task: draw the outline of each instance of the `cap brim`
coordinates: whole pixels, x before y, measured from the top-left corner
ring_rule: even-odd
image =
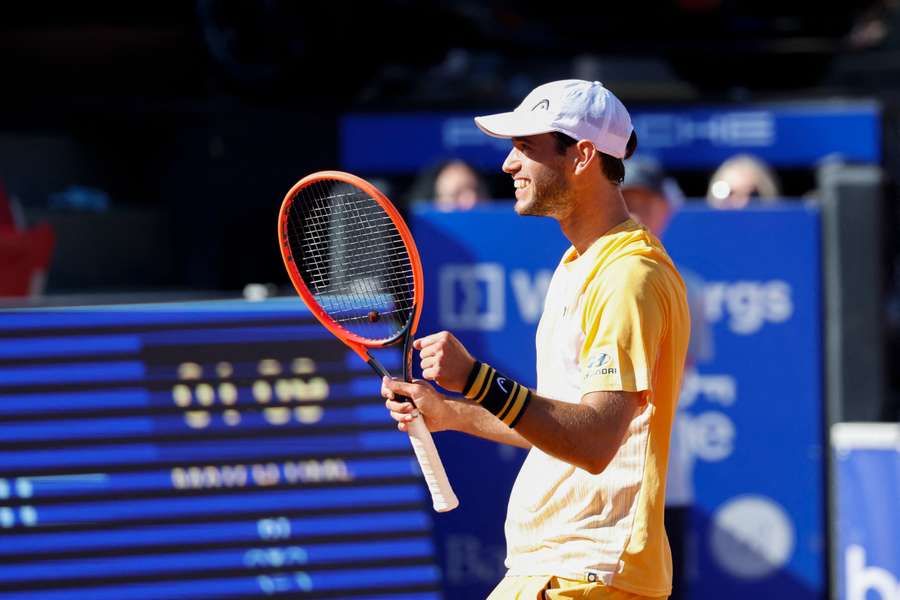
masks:
[[[481,131],[490,136],[500,138],[509,138],[535,135],[555,131],[552,127],[547,126],[546,122],[536,120],[531,113],[515,112],[508,112],[484,116],[475,117],[475,122]]]

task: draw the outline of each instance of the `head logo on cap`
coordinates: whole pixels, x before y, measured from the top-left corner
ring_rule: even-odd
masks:
[[[597,81],[590,81],[570,79],[550,82],[539,86],[530,92],[514,111],[475,117],[475,123],[483,132],[493,137],[512,138],[559,132],[576,140],[590,140],[599,151],[617,158],[624,159],[627,153],[628,144],[633,128],[628,111],[615,95]]]

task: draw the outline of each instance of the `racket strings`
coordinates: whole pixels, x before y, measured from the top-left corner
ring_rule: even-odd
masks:
[[[365,233],[359,225],[362,221],[357,210],[351,226],[342,225],[341,220],[334,216],[343,216],[340,211],[333,211],[334,206],[347,208],[346,201],[356,201],[355,194],[349,193],[327,195],[320,190],[314,197],[307,223],[309,230],[306,247],[307,252],[303,255],[304,263],[319,276],[309,282],[316,283],[312,291],[319,295],[337,291],[346,293],[352,292],[354,297],[352,302],[341,302],[341,298],[330,298],[331,304],[346,304],[352,313],[355,305],[360,305],[367,299],[359,294],[370,294],[376,291],[369,280],[359,276],[370,274],[363,270],[368,265],[357,257],[356,249],[370,246],[363,235],[354,236],[359,241],[351,242],[351,233],[370,234],[378,230],[370,225]],[[375,248],[371,248],[373,255],[377,256]],[[326,200],[335,203],[322,205]],[[339,309],[333,312],[349,312]],[[333,245],[338,252],[332,253]]]
[[[382,293],[370,276],[389,257],[388,263],[401,264],[400,269],[408,265],[410,278],[412,273],[405,247],[399,234],[387,213],[364,192],[358,190],[354,193],[337,194],[336,197],[346,210],[341,216],[351,215],[348,220],[334,219],[334,212],[329,210],[331,206],[327,205],[324,212],[317,203],[313,205],[313,210],[332,218],[329,233],[332,238],[343,238],[339,249],[345,260],[339,260],[332,268],[338,268],[357,284],[362,281],[367,292],[375,294]],[[405,288],[405,281],[390,281],[387,287],[389,292],[402,292]],[[331,255],[324,254],[325,260],[323,267],[329,264]],[[389,271],[392,280],[396,280],[395,273]],[[396,254],[400,251],[399,260]],[[365,275],[362,279],[357,275]]]
[[[300,190],[293,198],[287,221],[287,237],[299,274],[319,305],[336,321],[352,332],[370,339],[388,339],[394,337],[406,326],[413,313],[414,282],[413,269],[407,249],[393,221],[384,209],[365,192],[343,182],[327,181],[314,183]]]

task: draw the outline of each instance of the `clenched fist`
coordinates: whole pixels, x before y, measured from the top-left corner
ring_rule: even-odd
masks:
[[[414,340],[414,348],[420,351],[421,367],[424,378],[435,382],[442,387],[450,391],[459,393],[463,392],[466,381],[476,361],[457,338],[452,334],[445,331]]]

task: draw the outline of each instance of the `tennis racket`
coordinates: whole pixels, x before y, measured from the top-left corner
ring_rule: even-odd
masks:
[[[350,174],[336,171],[325,171],[307,175],[290,189],[281,206],[278,227],[279,243],[285,266],[297,292],[321,324],[363,359],[379,376],[389,376],[387,371],[368,350],[402,344],[403,377],[411,382],[411,343],[422,310],[423,272],[419,255],[408,227],[393,204],[369,182]],[[458,505],[430,433],[421,417],[408,423],[410,440],[431,494],[435,511],[442,512],[452,510]]]

